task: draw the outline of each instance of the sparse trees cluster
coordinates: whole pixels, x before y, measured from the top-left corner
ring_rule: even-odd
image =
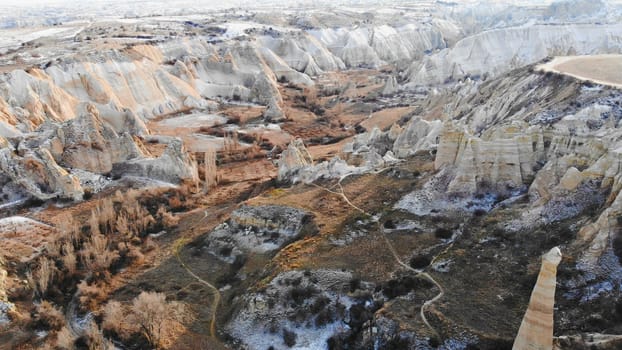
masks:
[[[54,305],[53,300],[59,305],[66,303],[66,295],[76,294],[79,310],[85,311],[97,311],[102,303],[107,299],[110,288],[111,277],[122,267],[132,264],[142,264],[144,260],[143,254],[154,249],[154,244],[147,235],[176,226],[180,219],[169,211],[169,203],[183,204],[179,192],[155,193],[131,190],[123,192],[118,191],[114,196],[97,201],[90,213],[83,220],[69,213],[61,215],[58,226],[60,233],[58,239],[45,245],[40,257],[32,262],[25,276],[37,306],[35,317],[24,321],[25,325],[34,322],[51,333],[45,344],[54,348],[73,349],[78,337],[69,327],[62,309]],[[112,348],[111,343],[105,339],[97,323],[93,322],[80,335],[81,342],[91,349],[105,349]],[[132,314],[134,324],[139,324],[140,309],[147,313],[146,308],[159,306],[155,310],[164,310],[157,304],[163,300],[141,297]],[[151,343],[161,343],[161,330],[153,328],[144,330],[146,339]],[[177,311],[176,304],[164,303],[168,314],[168,306]],[[164,320],[154,319],[154,322],[164,323],[168,318]],[[156,317],[151,314],[144,317]]]

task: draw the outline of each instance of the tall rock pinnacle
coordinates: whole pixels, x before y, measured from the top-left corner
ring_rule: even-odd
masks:
[[[513,350],[545,350],[552,349],[553,345],[553,326],[554,322],[553,315],[557,267],[561,261],[562,255],[559,247],[555,247],[543,256],[541,269],[535,286],[532,292],[528,308],[521,323],[518,334],[514,341]]]

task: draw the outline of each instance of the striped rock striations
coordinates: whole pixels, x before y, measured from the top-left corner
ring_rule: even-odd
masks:
[[[513,350],[551,350],[553,347],[553,315],[555,300],[555,292],[557,267],[561,261],[562,255],[558,247],[554,247],[547,253],[543,256],[541,268],[536,284],[532,292],[528,308],[523,319],[517,336],[514,341]]]

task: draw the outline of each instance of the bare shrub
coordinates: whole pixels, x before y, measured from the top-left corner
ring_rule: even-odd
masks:
[[[26,277],[29,285],[38,295],[43,296],[47,292],[48,288],[54,277],[56,273],[56,269],[53,261],[45,257],[39,259],[39,264],[33,274],[30,270],[26,273]]]
[[[81,251],[81,255],[84,266],[89,270],[96,272],[101,272],[107,270],[113,262],[119,258],[119,255],[117,251],[111,249],[109,239],[100,233],[92,233],[87,242],[85,242]]]
[[[230,155],[235,152],[240,148],[239,137],[237,131],[234,131],[230,133],[225,133],[223,143],[223,153],[227,155]]]
[[[117,301],[109,301],[105,306],[103,310],[103,315],[102,328],[107,331],[111,331],[117,334],[121,339],[129,339],[133,334],[141,333],[150,344],[152,346],[157,349],[164,347],[173,338],[182,333],[183,326],[181,324],[188,315],[183,304],[176,302],[167,302],[163,293],[143,292],[135,298],[130,306],[125,306]]]
[[[166,302],[164,294],[160,293],[146,292],[142,292],[139,296],[134,299],[131,308],[131,314],[127,319],[139,326],[141,332],[152,346],[157,349],[162,347],[163,335],[179,327],[184,317],[185,311],[183,304],[176,302]]]
[[[71,350],[75,348],[75,338],[71,332],[67,327],[68,326],[64,326],[56,333],[56,342],[55,340],[56,349]]]
[[[92,235],[97,235],[101,233],[99,227],[99,219],[97,215],[96,211],[92,211],[89,220],[90,231]]]
[[[100,227],[104,229],[104,233],[111,233],[114,226],[116,222],[116,215],[112,199],[108,198],[104,198],[106,199],[101,200],[96,208],[96,212],[98,216],[99,220]]]
[[[65,242],[62,247],[62,255],[61,259],[65,268],[70,275],[74,275],[76,271],[77,263],[77,259],[75,250],[74,246],[72,242]]]
[[[141,246],[141,251],[143,254],[146,253],[156,250],[158,247],[158,246],[151,237],[147,237],[147,238]]]
[[[66,237],[75,243],[80,233],[80,224],[76,221],[72,215],[67,212],[63,212],[59,217],[59,221],[58,228],[60,230],[64,237]]]
[[[128,249],[127,256],[132,262],[133,264],[138,265],[142,265],[144,262],[144,256],[138,247],[132,245],[128,245],[127,248]]]
[[[137,197],[130,196],[130,199],[123,203],[122,210],[126,216],[128,222],[128,226],[130,231],[133,235],[138,235],[146,231],[149,226],[155,223],[155,219],[153,217],[140,203],[136,198]]]
[[[317,90],[314,88],[305,88],[303,91],[303,95],[304,99],[307,104],[316,104],[318,101]]]
[[[104,288],[96,283],[89,285],[86,280],[82,280],[77,286],[79,300],[82,307],[88,310],[93,310],[101,301],[106,300],[107,294]]]
[[[61,256],[61,248],[62,244],[61,240],[55,240],[47,243],[45,247],[46,247],[46,251],[48,256],[53,258],[57,258]]]
[[[210,189],[216,186],[217,182],[217,177],[216,156],[216,152],[213,148],[209,148],[204,154],[204,189],[206,192]]]
[[[121,303],[113,300],[108,302],[105,306],[103,310],[103,317],[102,326],[103,330],[115,332],[120,338],[124,339],[128,339],[136,330],[129,327],[125,319],[127,312]]]
[[[168,204],[169,208],[173,209],[177,209],[182,207],[184,205],[178,196],[173,196],[168,199]]]
[[[173,214],[169,213],[163,205],[160,205],[157,212],[156,216],[162,223],[165,227],[173,227],[178,225],[179,221],[179,217],[174,216]]]
[[[132,234],[127,216],[126,215],[122,213],[117,218],[115,226],[116,231],[121,235],[128,238],[131,238]]]
[[[95,321],[91,320],[85,330],[85,336],[88,347],[89,350],[114,350],[114,344],[108,339],[104,338],[102,330],[98,326]]]
[[[36,313],[35,319],[45,327],[52,331],[58,331],[66,325],[66,322],[63,314],[60,309],[56,307],[49,302],[44,300],[36,308],[37,315]]]

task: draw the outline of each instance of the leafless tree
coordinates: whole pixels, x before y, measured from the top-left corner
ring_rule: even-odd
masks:
[[[142,292],[139,296],[134,299],[131,308],[131,314],[129,319],[139,326],[141,332],[152,346],[158,350],[161,346],[163,332],[169,328],[174,328],[174,324],[182,321],[185,312],[183,304],[176,302],[166,302],[164,293]]]
[[[205,188],[205,192],[212,188],[216,186],[217,182],[217,175],[216,156],[216,152],[213,148],[209,148],[204,154],[204,174],[205,180],[204,184]]]

